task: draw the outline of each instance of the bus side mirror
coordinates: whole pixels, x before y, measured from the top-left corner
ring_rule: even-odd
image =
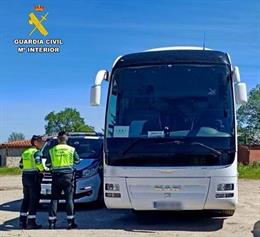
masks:
[[[241,82],[239,82],[235,84],[235,91],[236,103],[239,105],[243,104],[247,102],[247,93],[246,84]]]
[[[240,82],[240,74],[239,69],[236,65],[233,70],[232,77],[232,79],[234,83],[235,87],[235,94],[236,104],[239,106],[247,102],[247,93],[246,84],[242,82]]]
[[[91,106],[98,106],[100,105],[101,95],[101,85],[95,85],[91,87],[91,96],[90,100]]]
[[[101,97],[101,84],[103,80],[108,80],[109,74],[110,73],[106,70],[99,70],[97,74],[95,79],[95,83],[91,88],[90,98],[90,102],[91,106],[98,106],[100,105]]]

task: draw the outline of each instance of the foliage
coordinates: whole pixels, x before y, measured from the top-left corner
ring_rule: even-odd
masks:
[[[238,127],[239,139],[239,143],[248,144],[260,144],[260,84],[253,89],[249,92],[249,95],[248,102],[240,107],[237,113],[238,117]]]
[[[45,126],[46,132],[46,134],[51,135],[58,133],[59,131],[74,132],[89,132],[94,131],[94,128],[86,124],[84,120],[80,115],[80,114],[76,109],[72,108],[65,108],[64,110],[59,112],[55,113],[55,111],[50,112],[45,118],[46,123],[48,124]]]
[[[24,134],[16,132],[12,132],[9,136],[8,138],[8,142],[16,141],[21,140],[25,140],[25,138]]]
[[[17,175],[21,173],[21,172],[20,168],[14,167],[11,168],[7,167],[0,167],[0,175]]]
[[[256,163],[248,165],[239,164],[238,167],[239,178],[252,179],[260,179],[260,163]]]

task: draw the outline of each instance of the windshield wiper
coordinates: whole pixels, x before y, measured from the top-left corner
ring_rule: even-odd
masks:
[[[121,151],[120,150],[119,155],[123,156],[132,148],[141,141],[147,141],[147,139],[142,138],[138,138],[133,141]],[[154,144],[155,142],[156,141],[158,140],[156,138],[152,139],[153,138],[149,138],[148,137],[149,141],[153,141]],[[161,144],[157,142],[155,143],[157,144]]]
[[[220,151],[203,143],[199,142],[192,141],[188,142],[184,140],[170,140],[170,142],[167,138],[167,140],[160,140],[162,141],[155,143],[158,144],[169,144],[182,145],[186,143],[192,146],[195,145],[197,145],[206,149],[212,153],[213,153],[213,155],[217,157],[222,155],[223,153]],[[138,138],[132,142],[128,145],[120,152],[119,151],[120,156],[124,156],[128,151],[141,141],[145,141],[147,139],[140,138]]]
[[[126,153],[127,152],[134,146],[141,141],[145,140],[143,138],[139,138],[133,141],[121,151],[119,152],[120,156],[124,156]]]
[[[217,156],[221,156],[223,153],[220,151],[207,145],[203,143],[197,142],[192,142],[189,144],[194,145],[198,145],[207,149],[211,151]]]
[[[198,145],[204,148],[205,148],[210,151],[214,154],[216,155],[214,156],[221,156],[223,153],[220,151],[203,143],[199,142],[194,142],[194,141],[189,142],[181,140],[174,140],[170,141],[161,142],[158,144],[163,144],[167,143],[165,144],[169,143],[178,145],[188,143],[190,145]]]

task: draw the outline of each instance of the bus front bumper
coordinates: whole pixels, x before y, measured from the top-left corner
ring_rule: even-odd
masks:
[[[140,210],[221,210],[234,210],[238,201],[237,194],[237,177],[185,177],[153,178],[137,178],[105,177],[105,188],[104,192],[105,196],[105,203],[108,208],[122,208]],[[232,184],[233,190],[218,190],[219,185],[223,184]],[[118,190],[106,190],[106,184],[113,184],[120,189]]]

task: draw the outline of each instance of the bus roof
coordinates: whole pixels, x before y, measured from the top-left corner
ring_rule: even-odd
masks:
[[[206,48],[195,46],[171,46],[169,47],[163,47],[155,48],[147,50],[146,51],[146,52],[155,51],[159,51],[174,50],[211,50],[213,49]]]
[[[151,49],[147,51],[125,55],[119,58],[115,64],[113,69],[124,67],[145,66],[153,65],[174,64],[179,64],[183,63],[192,64],[225,64],[230,65],[231,63],[228,54],[223,52],[209,49],[204,49],[200,47],[167,47],[165,48],[161,48]]]

